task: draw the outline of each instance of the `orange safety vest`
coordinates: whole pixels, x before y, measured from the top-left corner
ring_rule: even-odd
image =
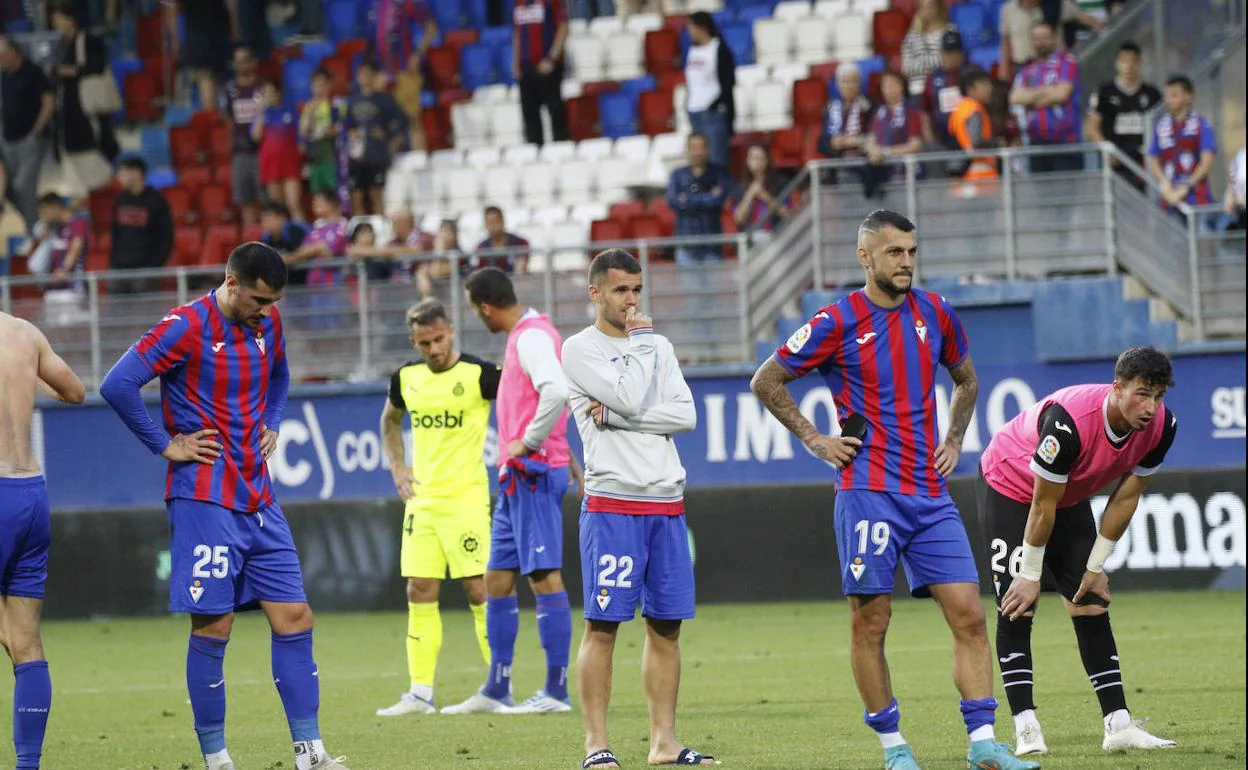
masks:
[[[987,111],[981,103],[964,95],[949,118],[949,131],[961,147],[969,152],[974,150],[967,126],[971,116],[977,113],[981,116],[985,138],[991,138],[991,127]],[[962,177],[967,180],[994,179],[999,176],[995,157],[972,157],[969,167]]]

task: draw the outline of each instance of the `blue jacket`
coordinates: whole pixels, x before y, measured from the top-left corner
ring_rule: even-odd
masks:
[[[676,215],[675,234],[679,236],[706,235],[718,235],[722,233],[721,215],[727,196],[736,187],[727,170],[713,163],[708,163],[701,176],[695,176],[690,167],[682,167],[672,172],[667,189],[667,202]]]

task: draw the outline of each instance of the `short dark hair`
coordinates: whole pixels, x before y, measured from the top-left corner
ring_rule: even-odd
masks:
[[[1122,43],[1118,49],[1118,54],[1127,53],[1133,53],[1138,57],[1142,57],[1142,48],[1138,43],[1129,40]]]
[[[275,291],[283,289],[287,285],[288,274],[285,261],[275,249],[263,243],[253,241],[240,245],[231,252],[226,265],[226,274],[235,276],[243,286],[253,286],[262,281]]]
[[[981,82],[986,81],[991,82],[992,78],[990,73],[981,67],[977,66],[970,66],[963,69],[959,77],[959,87],[962,94],[967,95],[972,88]]]
[[[1165,84],[1167,87],[1172,86],[1178,86],[1182,88],[1189,94],[1194,93],[1194,87],[1190,78],[1182,74],[1172,74],[1167,79]]]
[[[517,304],[517,299],[511,279],[502,271],[494,267],[486,267],[476,270],[468,275],[465,281],[465,285],[470,301],[475,305],[486,304],[496,308],[503,309],[513,307]]]
[[[283,84],[280,78],[262,80],[261,87],[268,86],[272,87],[280,94],[284,93]]]
[[[897,212],[885,209],[878,209],[871,212],[860,224],[859,232],[875,233],[886,227],[892,227],[902,232],[911,232],[916,229],[914,223],[903,215]]]
[[[503,213],[500,207],[494,205],[490,205],[485,208],[483,212],[483,216],[488,216],[491,214],[497,214],[501,217],[503,217]]]
[[[721,34],[719,29],[712,15],[705,11],[696,11],[688,16],[688,22],[707,31],[712,38],[718,38]]]
[[[426,298],[408,308],[405,315],[408,328],[415,326],[429,326],[440,320],[449,324],[449,317],[445,306],[435,298]]]
[[[900,70],[889,68],[882,71],[880,77],[881,84],[885,78],[892,78],[902,86],[904,99],[907,95],[908,79]]]
[[[609,270],[614,269],[620,270],[633,275],[640,274],[642,270],[640,263],[630,254],[622,249],[610,248],[599,253],[593,258],[589,270],[589,283],[596,286],[602,278],[606,276]]]
[[[349,237],[354,244],[356,238],[364,233],[370,233],[376,236],[376,230],[370,222],[364,221],[358,223],[351,229]]]
[[[358,66],[357,71],[361,69],[368,69],[374,72],[380,72],[380,67],[377,61],[371,58],[366,57],[361,60]]]
[[[333,203],[341,204],[338,193],[324,189],[320,189],[312,193],[312,198],[316,198],[319,197],[327,200]]]
[[[261,210],[261,214],[272,214],[286,218],[290,217],[289,209],[283,203],[276,201],[269,201],[262,205]]]
[[[700,138],[704,142],[709,143],[709,138],[706,133],[699,131],[693,131],[686,137],[686,145],[696,138]]]
[[[330,72],[324,67],[319,67],[312,73],[312,79],[320,78],[331,79],[332,81],[332,76]]]
[[[1174,385],[1172,364],[1168,356],[1156,348],[1149,346],[1141,346],[1129,349],[1120,354],[1115,365],[1115,379],[1122,384],[1140,379],[1149,387],[1160,388],[1170,388]]]
[[[119,167],[125,169],[134,170],[146,176],[148,169],[146,161],[140,156],[136,155],[127,155],[119,162]]]
[[[38,198],[37,205],[48,205],[65,206],[65,200],[60,194],[53,192],[46,192]]]

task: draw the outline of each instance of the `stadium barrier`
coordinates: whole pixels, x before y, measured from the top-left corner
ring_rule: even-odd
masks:
[[[835,494],[831,484],[689,489],[686,499],[700,602],[836,600],[840,591],[832,517]],[[1243,588],[1245,571],[1245,468],[1210,471],[1162,471],[1154,477],[1130,528],[1107,563],[1113,590]],[[151,507],[103,513],[65,512],[54,514],[46,616],[52,618],[160,614],[168,606],[169,566],[165,510]],[[307,590],[314,609],[340,611],[402,611],[406,597],[398,566],[402,504],[396,500],[334,501],[285,505],[300,552]],[[984,547],[974,499],[974,478],[963,476],[951,480],[950,491],[963,516],[983,579],[989,576],[989,558],[1008,565],[1009,555]],[[576,529],[580,502],[569,494],[564,505],[564,574],[571,598],[579,603],[582,566],[579,562]],[[463,606],[456,583],[442,599],[445,607]],[[1095,498],[1093,508],[1100,516],[1106,496]],[[898,574],[899,596],[905,593],[904,575]],[[983,591],[991,591],[990,581],[983,580]]]

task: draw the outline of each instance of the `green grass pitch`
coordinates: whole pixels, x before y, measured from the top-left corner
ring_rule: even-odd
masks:
[[[1132,708],[1156,732],[1180,743],[1164,753],[1106,754],[1100,750],[1100,713],[1080,664],[1071,624],[1053,596],[1046,594],[1036,626],[1037,699],[1051,753],[1042,766],[1055,769],[1128,768],[1241,768],[1245,766],[1245,594],[1241,592],[1118,593],[1112,613]],[[685,631],[679,734],[689,745],[722,758],[725,768],[881,768],[879,743],[861,721],[861,707],[848,668],[848,619],[843,603],[707,605]],[[377,718],[374,709],[390,705],[406,686],[402,614],[326,614],[318,616],[316,646],[322,690],[321,725],[330,751],[346,755],[353,770],[579,768],[581,737],[579,715]],[[201,765],[184,688],[185,618],[47,622],[44,636],[54,682],[54,700],[43,766],[54,770],[197,770]],[[965,738],[950,677],[949,638],[935,606],[926,601],[897,601],[887,647],[906,734],[924,768],[964,768]],[[288,734],[269,671],[268,630],[262,616],[241,616],[227,654],[228,744],[240,770],[294,768]],[[637,622],[626,625],[618,645],[611,723],[614,748],[626,768],[645,767],[647,726],[640,676],[641,630]],[[466,610],[446,611],[437,697],[441,706],[459,701],[477,687],[484,673]],[[515,669],[515,694],[522,699],[540,686],[544,666],[531,611],[525,611]],[[0,737],[0,767],[13,767],[8,735]],[[1012,721],[1003,707],[997,737],[1012,740]],[[0,682],[6,701],[12,681]]]

